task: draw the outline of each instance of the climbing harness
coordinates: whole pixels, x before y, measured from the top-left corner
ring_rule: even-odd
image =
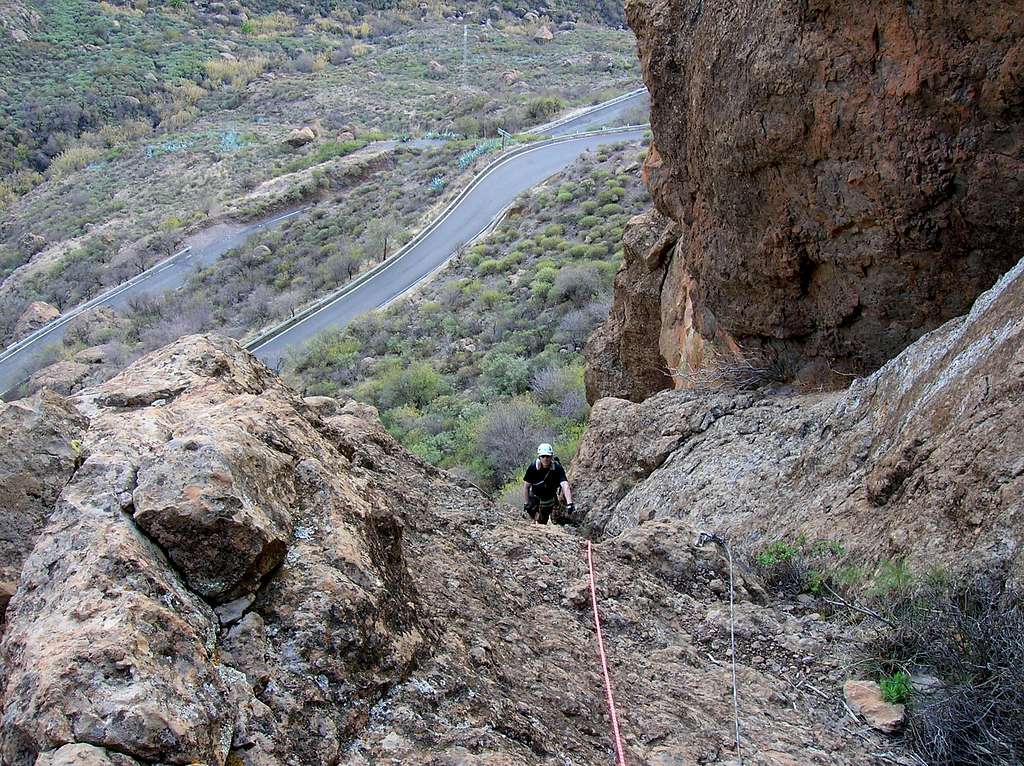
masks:
[[[603,674],[606,694],[606,698],[609,710],[613,736],[616,752],[616,766],[627,766],[619,730],[618,719],[612,690],[609,670],[604,649],[602,632],[598,610],[591,541],[587,540],[587,560],[589,572],[589,581],[594,620],[597,636],[598,652]]]
[[[697,545],[702,546],[708,542],[713,542],[721,546],[726,551],[729,565],[729,580],[730,614],[729,624],[731,648],[732,686],[734,709],[736,752],[739,765],[742,766],[743,762],[741,744],[740,723],[737,686],[736,655],[736,647],[734,627],[735,622],[733,567],[731,549],[723,538],[716,533],[702,532],[698,536]]]

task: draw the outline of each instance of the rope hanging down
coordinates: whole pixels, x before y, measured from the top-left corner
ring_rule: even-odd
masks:
[[[627,766],[619,730],[618,719],[612,690],[609,670],[604,649],[603,638],[598,610],[591,541],[587,540],[587,560],[589,572],[589,580],[593,614],[597,635],[598,652],[603,674],[607,701],[616,753],[616,766]]]
[[[713,542],[721,546],[726,552],[728,557],[729,573],[730,616],[729,623],[731,651],[732,681],[732,691],[734,710],[736,752],[739,765],[743,766],[743,759],[741,745],[741,735],[736,664],[735,617],[734,588],[733,565],[731,549],[723,538],[716,533],[701,532],[697,542],[698,547],[708,542]]]

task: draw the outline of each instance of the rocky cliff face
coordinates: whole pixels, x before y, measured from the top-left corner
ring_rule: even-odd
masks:
[[[9,464],[0,478],[17,534],[6,536],[3,565],[18,578],[0,645],[0,762],[12,766],[187,764],[274,766],[289,764],[593,764],[608,761],[609,744],[601,681],[596,664],[581,540],[559,529],[530,526],[397,446],[367,407],[325,399],[301,399],[231,340],[195,337],[177,342],[70,402],[47,394],[0,411],[3,425],[20,418],[24,466]],[[667,519],[632,529],[594,549],[606,634],[631,764],[734,763],[726,556],[713,545],[697,545],[693,526]],[[876,764],[880,743],[845,724],[841,706],[824,706],[808,689],[838,689],[849,631],[795,606],[772,607],[754,578],[738,576],[736,623],[745,750],[759,764]]]
[[[1018,3],[924,3],[755,0],[751,3],[628,0],[626,7],[650,93],[654,143],[646,164],[647,179],[658,210],[678,225],[678,240],[668,255],[640,267],[627,259],[627,268],[651,274],[619,286],[620,302],[647,305],[651,285],[661,281],[659,342],[618,357],[618,365],[634,373],[637,358],[658,359],[685,386],[687,373],[740,356],[812,386],[846,386],[845,375],[870,373],[927,331],[966,311],[975,297],[1017,261],[1024,228],[1024,18]],[[618,395],[622,375],[596,374],[591,396]],[[628,325],[613,315],[601,347],[627,344]]]
[[[611,535],[655,519],[677,518],[718,531],[751,549],[781,537],[792,540],[802,533],[814,539],[841,541],[859,563],[906,557],[917,572],[937,566],[951,572],[982,571],[1024,586],[1024,444],[1019,415],[1024,401],[1024,264],[1022,260],[975,304],[967,316],[953,320],[916,342],[870,377],[857,381],[845,392],[804,395],[774,395],[761,393],[665,391],[637,404],[607,397],[597,403],[574,466],[577,501],[596,510],[591,522],[595,529]]]
[[[0,402],[0,441],[4,446],[0,461],[0,503],[4,516],[0,540],[0,625],[2,625],[8,600],[13,593],[23,562],[35,539],[45,525],[51,511],[66,482],[74,472],[81,448],[81,438],[89,422],[63,398],[44,390],[29,398],[10,404]]]

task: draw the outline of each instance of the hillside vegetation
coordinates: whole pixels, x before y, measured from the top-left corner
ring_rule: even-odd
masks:
[[[595,102],[633,87],[637,80],[632,35],[622,30],[568,20],[549,42],[535,42],[532,32],[544,24],[554,28],[559,11],[495,11],[481,23],[481,14],[440,6],[377,10],[339,6],[302,16],[235,5],[194,6],[89,4],[73,0],[57,9],[20,5],[12,16],[21,42],[0,46],[0,86],[8,95],[0,124],[6,165],[0,183],[0,338],[9,342],[15,322],[31,300],[43,300],[63,309],[129,277],[179,248],[186,236],[222,220],[248,219],[312,200],[351,183],[332,176],[336,162],[381,139],[428,135],[464,138],[473,146],[502,129],[515,132],[573,106]],[[309,128],[315,138],[302,147],[284,141],[296,128]],[[463,20],[468,24],[466,68],[462,75]],[[450,184],[459,167],[438,170]],[[468,146],[460,144],[446,155],[458,159]],[[101,22],[110,26],[105,38],[93,29]]]
[[[493,233],[459,254],[435,280],[387,310],[368,314],[344,329],[323,334],[292,360],[290,376],[308,394],[351,396],[378,406],[384,425],[412,451],[438,465],[451,468],[494,490],[515,477],[539,440],[552,441],[564,461],[573,456],[588,410],[583,390],[581,349],[592,329],[607,316],[613,277],[621,260],[621,235],[626,220],[649,203],[638,174],[643,152],[639,144],[621,144],[581,158],[557,178],[523,196]]]

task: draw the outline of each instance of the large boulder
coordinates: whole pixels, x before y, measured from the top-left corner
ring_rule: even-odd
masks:
[[[43,301],[32,301],[24,310],[17,320],[14,330],[14,339],[17,340],[29,335],[36,330],[44,326],[60,316],[60,311],[55,307]]]
[[[574,500],[596,510],[589,520],[595,531],[613,535],[660,518],[678,518],[703,524],[752,549],[778,538],[837,540],[862,563],[905,558],[916,571],[940,566],[951,572],[983,572],[1024,585],[1024,436],[1018,424],[1024,401],[1024,259],[975,303],[970,313],[923,337],[871,376],[854,382],[846,392],[798,395],[727,391],[664,391],[638,404],[610,398],[597,401],[573,467]]]
[[[298,148],[315,141],[318,136],[312,127],[308,126],[294,129],[288,133],[283,142],[294,148]]]
[[[34,546],[35,539],[42,530],[64,486],[72,475],[81,456],[83,435],[88,425],[87,419],[67,400],[45,389],[30,398],[8,403],[0,402],[0,441],[5,447],[0,453],[0,506],[3,510],[3,522],[0,533],[0,582],[16,583],[20,573],[22,563]]]
[[[891,0],[865,2],[758,0],[747,4],[628,0],[625,11],[637,38],[644,78],[651,95],[652,146],[645,172],[657,208],[680,225],[680,238],[664,268],[661,350],[669,367],[680,371],[735,355],[777,365],[782,375],[815,386],[842,387],[849,377],[872,372],[927,331],[960,314],[1020,257],[1018,244],[1024,237],[1024,171],[1019,160],[1024,143],[1024,18],[1014,4],[956,2],[912,4]]]

